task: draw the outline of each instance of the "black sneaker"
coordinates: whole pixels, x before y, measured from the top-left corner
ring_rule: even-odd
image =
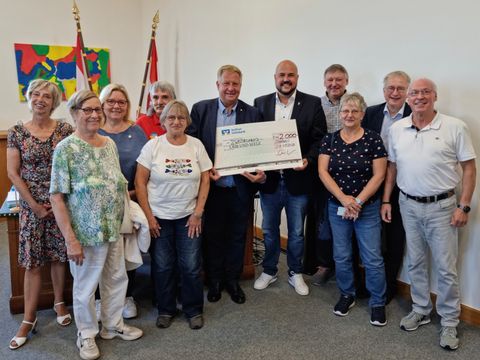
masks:
[[[385,306],[381,306],[377,307],[373,307],[371,310],[371,316],[370,323],[375,326],[385,326],[387,323],[385,311]]]
[[[344,316],[348,315],[349,311],[355,304],[355,300],[353,296],[345,295],[341,295],[339,300],[335,306],[333,313],[339,316]]]

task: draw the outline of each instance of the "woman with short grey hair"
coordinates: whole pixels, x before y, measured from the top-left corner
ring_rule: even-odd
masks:
[[[381,252],[381,235],[380,200],[377,191],[385,178],[387,159],[387,154],[380,135],[370,130],[362,128],[361,123],[365,113],[366,104],[359,92],[343,95],[340,105],[340,116],[343,125],[342,129],[326,135],[321,142],[318,169],[320,178],[330,194],[328,202],[328,214],[333,236],[333,249],[335,264],[337,285],[340,291],[340,298],[334,308],[334,313],[339,316],[346,316],[354,305],[356,292],[354,281],[352,258],[352,234],[356,237],[362,262],[365,268],[366,286],[371,295],[369,302],[371,313],[370,323],[375,326],[386,326],[385,299],[386,284],[383,258]]]
[[[99,329],[94,302],[95,289],[99,286],[102,299],[101,321],[103,326],[99,336],[106,340],[118,337],[124,340],[134,340],[144,335],[140,329],[124,324],[122,314],[127,285],[124,250],[120,229],[124,212],[124,205],[127,180],[121,173],[117,149],[113,140],[98,133],[103,120],[103,112],[100,101],[94,92],[87,90],[82,90],[72,95],[66,105],[76,125],[74,134],[60,143],[54,152],[50,190],[52,207],[59,226],[65,238],[73,281],[73,303],[75,319],[78,330],[77,346],[82,359],[97,359],[100,353],[95,341]]]
[[[159,119],[166,130],[166,134],[151,140],[144,146],[137,160],[138,166],[135,181],[138,201],[147,218],[152,239],[151,252],[153,275],[158,313],[156,326],[160,328],[168,328],[177,313],[176,304],[177,286],[180,281],[182,310],[187,318],[190,328],[195,330],[203,327],[203,285],[200,273],[201,269],[201,238],[203,213],[209,190],[209,170],[213,167],[204,146],[199,140],[186,134],[185,130],[192,122],[185,102],[174,100],[167,104]]]

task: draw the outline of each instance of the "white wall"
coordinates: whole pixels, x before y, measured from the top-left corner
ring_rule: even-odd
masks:
[[[78,0],[86,45],[111,48],[112,80],[126,85],[133,99],[137,101],[143,73],[152,16],[160,8],[160,22],[157,34],[160,77],[176,84],[179,97],[190,105],[199,100],[216,96],[215,73],[220,64],[233,63],[245,72],[241,99],[251,103],[256,96],[274,91],[273,76],[275,65],[286,57],[296,62],[300,71],[299,90],[318,95],[323,93],[323,69],[333,63],[341,63],[350,71],[350,91],[360,91],[371,105],[382,101],[381,82],[384,74],[392,70],[403,69],[413,77],[426,76],[435,80],[439,88],[438,109],[467,121],[475,145],[480,138],[477,97],[480,74],[477,68],[480,55],[478,16],[480,5],[474,0],[445,1],[439,0],[405,0],[401,2],[384,0],[325,2],[310,0],[241,0],[137,0]],[[2,84],[0,91],[0,129],[6,129],[18,120],[29,116],[26,106],[18,101],[13,42],[70,45],[75,44],[75,26],[68,1],[52,0],[39,1],[29,0],[13,2],[1,0],[0,29],[0,64]],[[480,309],[480,289],[478,282],[480,243],[474,236],[480,231],[480,214],[475,197],[469,225],[460,231],[460,271],[462,303]],[[63,106],[55,116],[65,116]]]

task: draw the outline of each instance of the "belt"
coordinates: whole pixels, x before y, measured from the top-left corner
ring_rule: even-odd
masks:
[[[421,197],[419,196],[413,196],[406,193],[402,190],[400,189],[401,193],[402,193],[408,198],[416,201],[422,203],[431,203],[446,199],[454,195],[455,194],[454,190],[451,190],[445,193],[444,193],[437,195]]]

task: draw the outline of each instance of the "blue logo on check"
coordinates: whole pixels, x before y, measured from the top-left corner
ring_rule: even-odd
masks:
[[[230,134],[230,129],[222,129],[222,135]]]

